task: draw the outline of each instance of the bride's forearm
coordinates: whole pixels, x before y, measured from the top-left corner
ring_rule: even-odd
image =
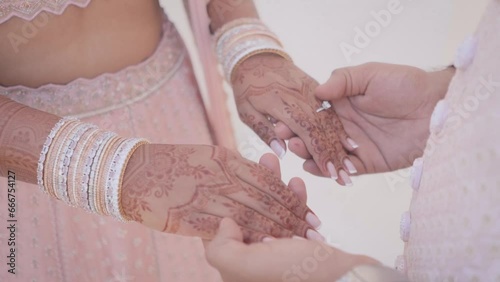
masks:
[[[208,13],[211,20],[211,30],[215,31],[226,23],[239,18],[259,18],[258,13],[253,0],[211,0],[208,5]]]
[[[0,176],[7,176],[9,170],[15,172],[17,178],[22,181],[32,183],[37,183],[37,165],[43,145],[50,131],[61,117],[41,111],[26,106],[0,95]]]
[[[20,181],[37,184],[47,195],[62,201],[69,205],[78,207],[102,215],[109,215],[121,220],[125,220],[120,201],[120,193],[123,175],[128,161],[136,149],[147,143],[147,140],[140,138],[122,138],[115,133],[101,130],[93,124],[85,123],[70,117],[63,118],[31,108],[13,101],[5,97],[0,96],[0,176],[9,176],[13,172]]]

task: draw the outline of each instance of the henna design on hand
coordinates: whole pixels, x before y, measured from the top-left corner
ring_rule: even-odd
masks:
[[[332,162],[336,169],[348,171],[344,163],[348,156],[345,144],[348,137],[339,118],[333,108],[317,113],[316,110],[321,106],[321,102],[315,98],[313,93],[318,84],[315,80],[296,67],[293,63],[273,54],[261,54],[252,57],[243,62],[235,71],[232,82],[236,101],[241,120],[255,131],[265,143],[270,144],[270,141],[277,138],[274,132],[274,125],[270,120],[283,122],[297,135],[304,141],[309,152],[323,172],[324,176],[330,176],[327,166],[327,162]]]
[[[248,17],[252,17],[256,18],[258,15],[256,8],[252,0],[210,0],[207,6],[207,12],[211,20],[210,29],[212,32],[216,30],[226,23],[239,18]]]
[[[279,237],[304,236],[311,227],[304,220],[306,213],[310,211],[286,185],[268,169],[246,160],[224,148],[212,146],[177,145],[145,145],[140,147],[132,157],[125,172],[122,191],[122,202],[125,214],[132,219],[158,230],[165,232],[202,237],[207,240],[212,238],[220,220],[224,217],[231,217],[248,230],[246,239],[259,238],[264,234]]]
[[[16,171],[16,176],[19,180],[31,183],[37,183],[37,169],[38,161],[42,147],[51,129],[58,121],[59,117],[20,104],[0,95],[0,135],[0,175],[6,176],[8,170]]]

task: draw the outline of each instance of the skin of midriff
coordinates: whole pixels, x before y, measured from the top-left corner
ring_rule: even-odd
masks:
[[[14,86],[21,85],[34,88],[50,83],[63,85],[78,78],[92,78],[104,73],[112,73],[131,65],[137,64],[149,57],[155,50],[162,35],[162,11],[157,0],[92,0],[87,7],[81,8],[71,5],[60,15],[43,12],[39,14],[30,22],[17,17],[12,18],[0,25],[0,86]]]

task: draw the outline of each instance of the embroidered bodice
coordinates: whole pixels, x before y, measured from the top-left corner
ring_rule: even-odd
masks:
[[[63,13],[66,8],[70,5],[74,5],[80,7],[86,7],[91,0],[0,0],[0,24],[4,23],[11,18],[15,16],[19,17],[26,20],[33,20],[36,16],[42,12],[46,12],[59,15]]]

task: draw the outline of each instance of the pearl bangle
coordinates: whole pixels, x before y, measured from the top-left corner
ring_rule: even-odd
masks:
[[[42,148],[38,163],[37,170],[37,182],[40,189],[46,194],[48,194],[47,189],[44,184],[44,166],[47,156],[50,147],[55,137],[60,130],[64,125],[70,121],[76,120],[72,118],[63,118],[57,122],[50,132]]]

